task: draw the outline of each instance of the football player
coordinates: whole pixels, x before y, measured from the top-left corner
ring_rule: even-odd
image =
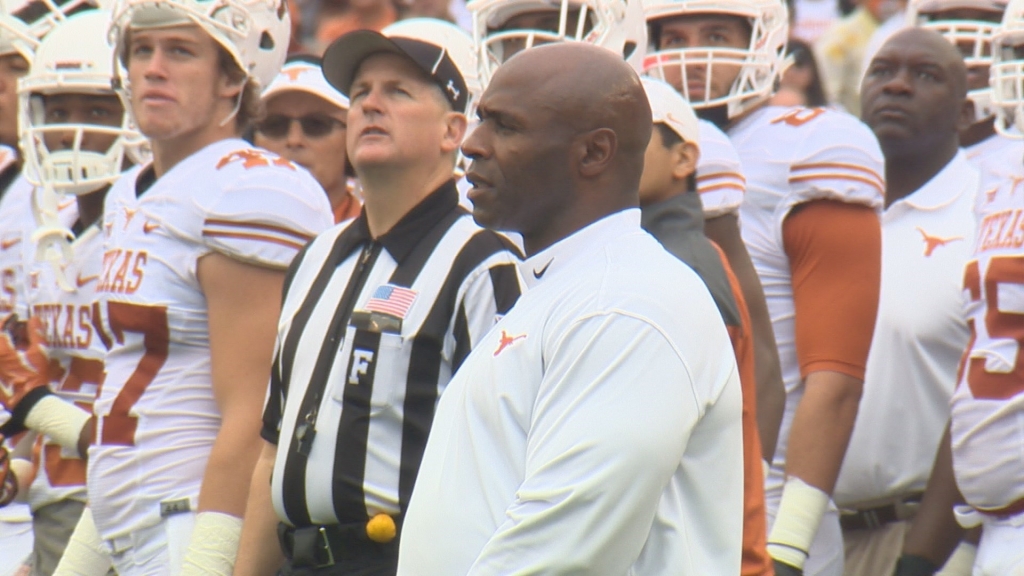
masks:
[[[919,515],[903,549],[908,566],[896,571],[899,576],[930,575],[958,542],[947,508],[961,495],[967,506],[956,506],[956,522],[965,528],[983,527],[972,574],[980,576],[1024,573],[1024,461],[1019,457],[1024,431],[1024,269],[1024,198],[1018,190],[1024,177],[1021,155],[1006,151],[999,162],[989,164],[975,203],[976,231],[972,256],[964,272],[963,293],[970,337],[960,368],[957,386],[952,396],[950,430],[935,463],[921,512],[933,497],[941,514],[928,518],[929,527]],[[1007,6],[1000,26],[992,34],[991,86],[997,128],[1020,132],[1024,124],[1024,0],[1012,0]],[[911,539],[920,528],[921,538],[911,543]]]
[[[102,553],[107,551],[118,574],[231,573],[251,474],[260,446],[259,432],[285,268],[310,238],[333,224],[325,193],[308,173],[275,154],[255,148],[238,138],[258,112],[259,92],[280,71],[288,42],[289,17],[281,0],[124,0],[115,8],[111,36],[120,65],[118,89],[141,133],[150,139],[153,161],[130,170],[115,183],[105,199],[103,267],[96,284],[104,322],[112,337],[105,361],[106,376],[94,405],[96,438],[89,448],[87,484],[90,513],[83,514],[57,573],[106,574]]]
[[[123,169],[126,148],[139,142],[121,102],[110,87],[113,76],[113,51],[102,32],[110,23],[110,12],[90,10],[61,21],[41,42],[34,55],[29,72],[19,83],[19,110],[21,114],[21,137],[26,165],[26,178],[35,186],[33,208],[42,227],[59,226],[71,232],[71,260],[55,267],[52,262],[26,260],[26,307],[41,329],[50,361],[57,360],[51,384],[57,395],[90,415],[95,394],[102,381],[106,334],[101,332],[96,289],[102,265],[102,237],[100,226],[105,193]],[[27,495],[32,510],[35,536],[32,562],[34,573],[52,574],[85,505],[85,463],[74,449],[67,449],[40,435],[34,461],[37,469]],[[45,206],[63,208],[56,214],[46,212]]]
[[[882,155],[874,135],[854,117],[833,110],[773,107],[767,104],[783,67],[789,17],[784,3],[778,0],[650,0],[644,7],[654,50],[644,59],[647,73],[666,80],[682,92],[701,115],[725,127],[744,165],[748,193],[740,210],[743,237],[763,286],[775,333],[787,394],[780,439],[766,484],[770,528],[768,546],[777,574],[841,574],[844,563],[837,512],[830,498],[857,411],[878,301],[881,252],[879,212],[884,189]]]

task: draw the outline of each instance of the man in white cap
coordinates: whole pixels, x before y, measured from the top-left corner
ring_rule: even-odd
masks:
[[[310,171],[327,194],[336,223],[351,219],[358,215],[362,205],[361,199],[356,195],[354,175],[345,151],[347,120],[349,100],[326,82],[318,58],[302,56],[289,61],[262,95],[266,115],[255,126],[254,143],[292,161]]]

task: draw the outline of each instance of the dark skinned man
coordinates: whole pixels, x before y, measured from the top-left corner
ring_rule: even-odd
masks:
[[[735,574],[739,572],[742,494],[740,389],[735,360],[722,320],[702,281],[640,228],[637,191],[652,125],[651,111],[635,73],[614,53],[578,42],[536,47],[513,57],[499,69],[479,103],[480,125],[464,144],[475,219],[486,227],[522,233],[528,257],[520,267],[530,289],[463,364],[440,403],[406,519],[399,559],[399,574],[435,575],[581,572],[596,569],[611,574]]]

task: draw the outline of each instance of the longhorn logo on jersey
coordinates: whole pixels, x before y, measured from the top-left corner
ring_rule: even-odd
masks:
[[[295,171],[295,165],[286,159],[277,156],[269,157],[265,152],[254,149],[244,149],[230,153],[219,160],[216,167],[219,170],[234,162],[241,162],[244,169],[248,169],[257,167],[276,166],[285,167]]]

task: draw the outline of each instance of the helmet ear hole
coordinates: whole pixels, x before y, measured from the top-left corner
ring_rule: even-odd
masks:
[[[274,40],[268,32],[264,31],[261,35],[259,45],[260,49],[265,50],[273,50],[276,45]]]

